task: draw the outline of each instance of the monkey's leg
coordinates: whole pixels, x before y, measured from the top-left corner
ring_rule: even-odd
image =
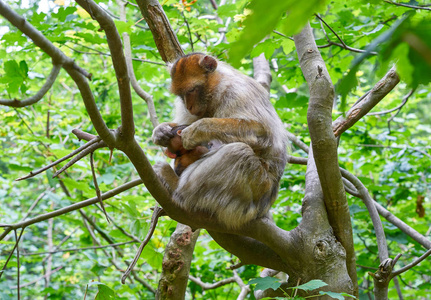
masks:
[[[172,195],[175,190],[177,189],[179,181],[179,178],[169,164],[168,164],[164,162],[157,162],[153,167],[154,170],[156,174],[160,180],[170,193]]]

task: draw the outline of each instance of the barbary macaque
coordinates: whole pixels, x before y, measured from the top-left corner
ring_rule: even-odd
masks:
[[[181,140],[183,148],[190,150],[213,141],[218,141],[217,147],[210,148],[208,152],[187,167],[179,178],[167,164],[154,167],[162,181],[172,193],[173,200],[180,206],[188,211],[204,212],[214,216],[229,228],[237,228],[255,219],[266,215],[277,196],[279,185],[287,160],[288,137],[282,123],[270,102],[268,92],[255,80],[241,73],[227,64],[219,61],[212,57],[201,53],[193,53],[180,58],[172,65],[170,73],[172,79],[171,92],[178,96],[176,103],[176,115],[172,123],[162,123],[154,129],[153,140],[155,144],[167,147],[173,136],[171,129],[179,124],[190,125],[181,130]]]
[[[169,158],[175,159],[174,164],[174,171],[179,177],[185,169],[190,165],[200,158],[210,150],[208,149],[214,148],[213,142],[205,145],[200,145],[190,150],[185,149],[182,144],[181,135],[182,130],[188,126],[186,125],[180,125],[172,128],[171,133],[173,136],[169,141],[166,148],[165,153]]]

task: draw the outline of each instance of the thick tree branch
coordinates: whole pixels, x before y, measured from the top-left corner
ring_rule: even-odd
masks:
[[[310,99],[307,117],[314,156],[324,196],[325,203],[328,214],[329,221],[334,231],[335,236],[341,243],[346,251],[348,272],[352,281],[356,284],[357,280],[355,258],[351,223],[348,205],[342,180],[338,164],[337,147],[337,142],[332,131],[332,106],[334,95],[333,85],[332,84],[324,62],[319,53],[312,33],[311,28],[308,23],[304,28],[301,33],[295,36],[294,38],[302,71],[309,85],[310,93]]]
[[[59,64],[53,64],[53,67],[45,83],[39,91],[33,96],[26,99],[20,100],[15,99],[11,100],[4,99],[0,99],[0,104],[3,105],[19,108],[17,107],[23,107],[31,105],[41,100],[43,97],[48,91],[52,86],[56,79],[60,71],[62,66]]]
[[[269,64],[267,59],[266,59],[264,54],[263,53],[258,56],[254,58],[253,59],[254,75],[254,79],[258,82],[269,92],[272,79],[272,77]]]
[[[158,0],[136,0],[141,12],[145,19],[153,35],[154,40],[161,56],[164,62],[174,62],[178,58],[184,55],[180,45],[177,38],[170,25],[166,15],[163,10]]]
[[[113,65],[117,79],[118,88],[120,96],[122,128],[121,127],[120,137],[130,140],[134,135],[133,107],[132,105],[130,85],[126,61],[123,51],[121,38],[111,17],[92,0],[77,0],[77,3],[87,11],[93,19],[95,19],[100,25],[103,30],[104,30],[110,51]]]
[[[129,76],[131,84],[133,88],[138,95],[140,97],[147,103],[148,111],[153,127],[155,127],[159,124],[156,112],[152,95],[151,95],[142,89],[137,81],[133,68],[132,59],[132,52],[131,47],[130,38],[127,32],[124,32],[123,35],[124,47],[127,66]],[[117,4],[119,5],[120,9],[120,19],[126,22],[126,18],[125,3],[121,0],[117,0]]]
[[[359,101],[346,113],[346,117],[341,116],[336,120],[332,123],[333,130],[336,137],[340,136],[346,130],[351,127],[360,119],[365,115],[385,97],[400,81],[399,77],[396,72],[395,68],[391,68],[388,72],[373,88],[364,98]]]

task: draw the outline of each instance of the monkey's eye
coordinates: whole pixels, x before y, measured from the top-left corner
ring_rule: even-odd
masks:
[[[190,90],[186,93],[189,94],[197,91],[198,89],[198,87],[196,86],[194,87]]]

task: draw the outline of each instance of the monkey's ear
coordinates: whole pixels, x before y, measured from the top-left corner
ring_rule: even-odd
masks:
[[[215,71],[217,67],[217,60],[210,56],[205,56],[200,60],[199,65],[208,72],[210,73]]]

